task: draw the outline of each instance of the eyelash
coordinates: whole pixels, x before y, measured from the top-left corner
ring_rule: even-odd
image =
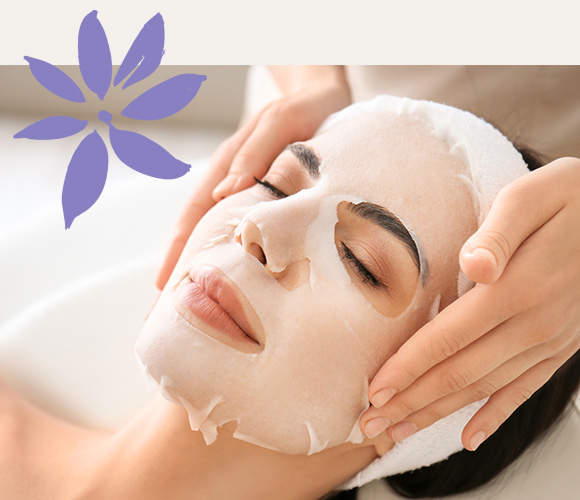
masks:
[[[381,287],[381,282],[361,263],[350,249],[343,243],[341,243],[341,259],[347,261],[353,268],[354,266],[356,272],[364,283],[376,288]],[[270,183],[254,177],[255,182],[264,188],[277,198],[281,199],[289,196]]]
[[[266,181],[261,180],[257,178],[255,176],[253,177],[257,184],[258,184],[263,187],[267,190],[277,198],[279,198],[279,199],[288,197],[288,195],[281,191],[273,185]]]
[[[375,288],[381,287],[381,282],[363,265],[349,248],[343,243],[341,243],[341,259],[348,261],[350,265],[352,265],[357,273],[365,284],[367,284]]]

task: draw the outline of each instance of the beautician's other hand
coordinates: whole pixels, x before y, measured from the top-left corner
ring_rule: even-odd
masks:
[[[269,68],[284,96],[269,104],[218,147],[212,156],[208,171],[195,189],[179,218],[168,250],[156,281],[156,286],[161,290],[166,284],[193,229],[206,212],[218,201],[227,196],[245,189],[254,184],[254,177],[262,178],[274,160],[289,143],[310,139],[323,121],[331,114],[351,104],[350,89],[342,66],[276,66]]]
[[[361,428],[366,434],[375,435],[387,426],[387,422],[373,419],[382,417],[389,420],[387,433],[396,442],[470,403],[490,396],[489,400],[473,417],[463,430],[462,441],[465,448],[473,450],[495,431],[513,412],[551,377],[556,370],[580,348],[580,159],[561,158],[524,176],[504,188],[497,197],[488,216],[478,231],[464,245],[460,254],[461,268],[468,277],[477,283],[475,287],[446,308],[405,343],[376,374],[369,387],[369,398],[373,405],[361,418]]]

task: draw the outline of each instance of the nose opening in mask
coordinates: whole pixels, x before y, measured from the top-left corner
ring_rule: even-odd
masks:
[[[239,244],[251,255],[259,261],[262,265],[267,266],[267,258],[263,248],[263,243],[260,231],[256,224],[250,221],[244,221],[240,231],[235,234],[235,241]]]

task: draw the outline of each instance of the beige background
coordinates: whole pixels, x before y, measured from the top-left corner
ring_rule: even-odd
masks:
[[[143,92],[166,79],[181,73],[192,73],[206,75],[207,79],[202,85],[197,95],[186,108],[172,116],[157,122],[166,125],[182,125],[189,126],[202,124],[212,126],[235,127],[241,114],[247,66],[178,66],[162,65],[152,75],[122,91],[113,87],[105,97],[105,106],[85,86],[78,66],[58,66],[80,86],[88,102],[82,104],[70,102],[51,93],[42,87],[36,80],[27,65],[0,65],[0,114],[30,114],[36,116],[65,115],[83,119],[93,115],[102,109],[107,109],[115,116],[120,116],[120,112],[126,105]],[[113,75],[117,72],[118,66],[114,66]]]

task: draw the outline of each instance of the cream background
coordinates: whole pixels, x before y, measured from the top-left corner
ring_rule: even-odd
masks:
[[[97,9],[111,43],[114,64],[119,64],[135,35],[145,22],[157,12],[161,12],[166,22],[167,32],[166,54],[162,64],[247,64],[266,63],[289,64],[352,63],[361,64],[507,64],[569,64],[578,62],[577,41],[577,6],[566,0],[543,2],[489,0],[483,4],[457,0],[416,0],[408,1],[362,0],[356,4],[343,0],[296,0],[289,4],[264,0],[196,2],[143,0],[138,3],[109,0],[94,0],[88,3],[72,0],[34,1],[26,2],[4,2],[0,19],[0,64],[24,64],[23,55],[31,55],[58,64],[77,64],[76,37],[81,20],[90,10]]]

